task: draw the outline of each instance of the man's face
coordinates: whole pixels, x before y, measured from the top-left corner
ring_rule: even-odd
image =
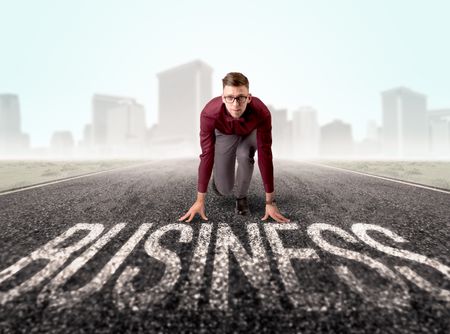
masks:
[[[251,100],[251,95],[248,90],[246,86],[225,86],[223,90],[222,100],[225,104],[226,108],[233,118],[237,118],[241,117],[245,110],[248,104]],[[240,103],[239,100],[243,100]]]

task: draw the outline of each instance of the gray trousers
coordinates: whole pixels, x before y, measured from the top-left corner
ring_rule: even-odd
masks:
[[[234,185],[236,184],[235,194],[236,198],[246,197],[247,195],[254,168],[254,156],[257,148],[256,129],[246,136],[233,135],[226,135],[215,129],[215,134],[216,138],[215,145],[215,151],[213,173],[213,180],[217,189],[221,194],[226,195],[232,194]],[[236,159],[238,163],[237,170],[235,173],[235,165]]]

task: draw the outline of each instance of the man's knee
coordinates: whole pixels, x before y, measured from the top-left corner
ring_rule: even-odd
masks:
[[[217,191],[221,194],[225,196],[231,195],[233,190],[234,184],[230,184],[229,182],[220,182],[220,180],[216,180],[214,179],[213,181],[215,184]]]
[[[254,158],[256,150],[256,148],[252,146],[245,146],[241,147],[238,147],[236,154],[236,158],[238,162],[239,163],[245,163],[254,164]]]

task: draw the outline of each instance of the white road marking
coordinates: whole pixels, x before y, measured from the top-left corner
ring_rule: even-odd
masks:
[[[0,283],[6,280],[35,261],[38,260],[47,260],[48,264],[36,274],[18,286],[7,291],[0,292],[0,304],[3,304],[36,287],[46,279],[50,277],[65,263],[72,253],[74,253],[94,240],[101,234],[104,229],[103,224],[77,224],[69,229],[64,233],[46,244],[32,253],[28,256],[23,258],[11,266],[3,270],[0,274]],[[79,230],[90,230],[87,235],[76,243],[67,247],[57,247],[64,241],[68,239]]]
[[[165,267],[163,276],[159,282],[151,288],[147,288],[142,292],[136,292],[132,284],[133,279],[140,271],[139,267],[127,266],[118,279],[114,291],[114,297],[117,308],[122,309],[127,306],[133,310],[137,311],[141,309],[147,309],[151,306],[162,301],[164,297],[168,294],[178,280],[181,270],[181,261],[178,255],[174,252],[162,247],[159,242],[161,237],[166,233],[170,231],[179,231],[180,235],[179,242],[187,243],[192,241],[192,227],[184,224],[170,224],[164,226],[152,233],[145,243],[145,249],[148,255],[164,263]]]
[[[253,223],[247,225],[248,235],[249,242],[253,256],[250,256],[233,233],[228,224],[220,223],[218,228],[214,262],[214,268],[210,293],[210,307],[216,310],[229,311],[229,305],[228,301],[229,295],[229,255],[231,251],[236,259],[245,275],[252,286],[257,289],[258,296],[261,301],[261,306],[266,309],[276,309],[280,308],[279,301],[279,297],[277,293],[277,289],[270,280],[271,274],[270,266],[264,249],[257,224]]]
[[[329,224],[317,223],[309,226],[307,229],[308,234],[311,238],[319,247],[332,254],[362,263],[375,270],[381,276],[393,284],[376,288],[366,285],[359,279],[345,266],[336,266],[335,270],[339,277],[353,290],[358,292],[367,301],[373,303],[381,308],[395,309],[402,310],[406,307],[410,307],[408,288],[405,282],[386,266],[368,256],[361,253],[332,245],[322,238],[322,231],[330,231],[336,234],[349,243],[358,243],[358,240],[342,229]]]
[[[198,303],[201,295],[200,290],[204,283],[204,273],[212,229],[212,224],[203,223],[201,226],[197,243],[197,246],[194,252],[189,268],[188,279],[185,284],[183,289],[180,303],[178,307],[182,309],[187,309],[198,310]]]
[[[439,288],[435,286],[427,280],[420,276],[413,270],[406,266],[394,266],[403,276],[416,285],[420,288],[426,291],[435,298],[447,302],[450,307],[450,291],[445,289]]]
[[[0,306],[36,288],[46,280],[50,280],[38,296],[38,304],[44,305],[47,301],[50,307],[71,307],[101,289],[117,271],[151,227],[153,223],[144,223],[138,229],[90,282],[75,290],[65,291],[64,284],[122,230],[125,223],[116,225],[104,235],[99,238],[105,227],[101,224],[78,224],[12,265],[0,272],[0,285],[4,282],[12,283],[11,279],[36,261],[43,260],[47,262],[44,268],[29,274],[15,286],[5,291],[0,291]],[[217,239],[215,247],[212,278],[209,302],[212,309],[228,312],[230,296],[229,285],[229,255],[233,255],[249,282],[255,288],[264,310],[280,309],[279,290],[271,276],[272,272],[262,241],[258,224],[253,223],[246,225],[251,256],[245,249],[228,224],[220,223],[217,230]],[[322,235],[324,231],[332,232],[348,243],[359,243],[357,239],[342,229],[329,224],[313,224],[307,227],[307,234],[320,248],[334,255],[358,262],[371,268],[384,279],[382,286],[375,287],[364,283],[346,265],[334,266],[335,271],[339,278],[367,301],[381,308],[404,310],[410,306],[408,288],[403,279],[382,263],[359,252],[335,246],[326,241]],[[193,231],[190,225],[177,223],[163,226],[150,235],[144,245],[146,254],[165,264],[164,273],[158,283],[137,293],[133,285],[133,280],[140,272],[139,267],[127,266],[120,275],[113,289],[113,301],[119,310],[129,307],[133,310],[147,309],[153,305],[161,302],[174,287],[180,276],[182,265],[180,257],[174,252],[161,246],[160,241],[163,235],[171,231],[179,231],[179,242],[192,242]],[[329,294],[310,293],[301,285],[291,263],[292,259],[321,261],[313,248],[285,248],[277,231],[284,230],[299,231],[297,224],[287,224],[265,224],[264,228],[278,265],[287,294],[294,307],[312,311],[324,311],[330,306],[341,310],[347,297],[337,290],[336,296]],[[204,274],[213,224],[203,224],[200,229],[197,246],[192,257],[186,282],[182,282],[179,308],[197,310],[204,283]],[[432,267],[450,280],[450,267],[432,258],[401,249],[383,245],[368,235],[368,231],[377,231],[397,242],[407,242],[404,238],[383,227],[371,224],[355,223],[351,229],[362,242],[388,255],[409,260]],[[407,266],[393,266],[399,274],[436,298],[450,304],[450,291],[437,287]],[[72,254],[82,249],[93,241],[94,243],[55,276]],[[76,232],[88,230],[87,235],[71,242],[68,246],[63,246]]]
[[[80,302],[95,292],[100,290],[116,271],[151,227],[152,223],[144,223],[139,228],[101,270],[91,281],[82,287],[75,290],[66,291],[62,288],[65,283],[84,265],[121,230],[126,225],[122,223],[114,226],[110,231],[95,242],[92,246],[65,268],[48,284],[44,288],[38,296],[38,304],[47,300],[50,307],[71,307]]]
[[[299,281],[291,262],[292,259],[298,259],[304,261],[312,260],[321,261],[315,250],[311,248],[293,249],[295,248],[285,248],[276,230],[298,230],[297,224],[293,223],[288,224],[265,224],[264,227],[273,252],[277,260],[278,268],[289,299],[295,308],[301,308],[308,311],[321,311],[322,309],[326,310],[330,303],[326,301],[331,296],[318,293],[306,292],[304,287],[300,286]]]
[[[58,180],[41,183],[34,185],[23,187],[23,188],[0,192],[0,196],[6,195],[19,192],[37,188],[44,187],[50,185],[61,183],[73,180],[92,176],[110,172],[115,171],[131,168],[138,167],[154,163],[152,162],[147,162],[145,163],[123,167],[119,167],[101,171],[97,172],[94,172],[76,176],[64,178]]]
[[[416,187],[434,191],[443,193],[450,194],[450,191],[445,190],[431,187],[423,185],[417,184],[411,182],[398,180],[391,178],[369,174],[363,172],[355,171],[343,168],[317,163],[310,162],[305,161],[305,163],[318,166],[337,170],[345,172],[357,174],[370,177],[389,181]]]
[[[402,243],[407,242],[404,238],[387,229],[380,226],[371,224],[357,223],[352,226],[352,230],[358,238],[370,246],[382,252],[392,256],[406,259],[429,266],[440,272],[450,280],[450,267],[447,266],[435,259],[429,258],[423,255],[415,253],[405,250],[383,245],[372,238],[367,233],[367,231],[376,231],[382,233],[396,242]],[[450,302],[450,291],[432,286],[429,282],[422,278],[409,267],[396,266],[396,269],[408,279],[437,298]]]

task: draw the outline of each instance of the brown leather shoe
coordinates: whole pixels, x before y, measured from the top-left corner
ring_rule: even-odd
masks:
[[[246,215],[250,214],[250,212],[247,201],[247,197],[242,197],[244,198],[236,199],[236,205],[235,212],[240,215]]]

